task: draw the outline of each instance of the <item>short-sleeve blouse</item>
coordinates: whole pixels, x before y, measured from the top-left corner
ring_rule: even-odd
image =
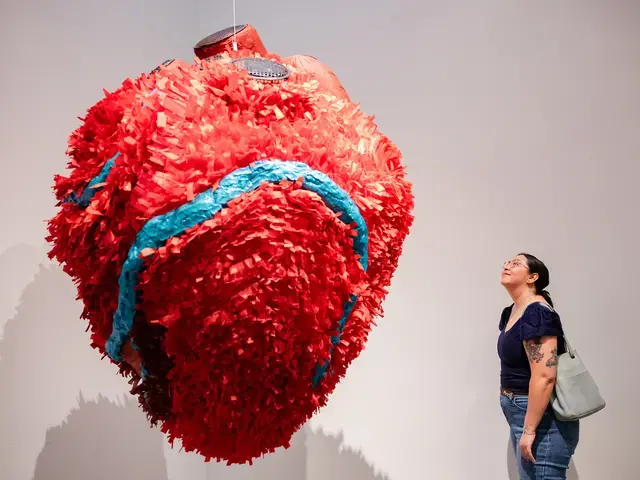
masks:
[[[498,340],[498,352],[501,362],[501,387],[514,392],[526,394],[528,391],[531,372],[528,358],[524,349],[523,341],[548,336],[554,336],[558,338],[558,354],[564,353],[565,347],[563,328],[560,317],[556,311],[542,303],[538,302],[529,305],[518,320],[505,332],[505,328],[511,314],[513,304],[503,310],[499,325],[500,334]]]

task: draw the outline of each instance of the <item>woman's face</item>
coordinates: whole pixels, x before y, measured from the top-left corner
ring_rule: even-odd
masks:
[[[529,270],[526,258],[519,255],[508,260],[503,266],[501,277],[501,284],[504,286],[516,286],[521,285],[535,281]]]

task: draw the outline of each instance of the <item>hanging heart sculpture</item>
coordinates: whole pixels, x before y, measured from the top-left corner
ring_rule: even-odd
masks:
[[[283,58],[266,51],[255,29],[247,25],[220,31],[198,43],[193,65],[176,59],[123,84],[92,107],[69,140],[70,175],[55,177],[55,191],[61,207],[49,224],[52,253],[76,283],[95,349],[109,357],[129,380],[152,424],[159,424],[170,440],[179,439],[184,449],[230,463],[244,463],[288,444],[293,434],[320,408],[363,348],[389,286],[412,221],[413,195],[398,149],[350,99],[334,73],[316,59],[304,56]]]

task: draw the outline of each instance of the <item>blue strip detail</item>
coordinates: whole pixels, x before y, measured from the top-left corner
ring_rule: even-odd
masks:
[[[106,162],[97,176],[96,176],[89,182],[80,195],[74,192],[73,192],[63,200],[63,203],[74,203],[83,208],[86,208],[91,202],[95,194],[100,191],[103,187],[94,187],[94,186],[105,182],[111,170],[115,164],[115,160],[120,156],[119,152]]]
[[[77,193],[73,192],[65,198],[63,199],[63,203],[74,203],[83,208],[88,207],[94,195],[102,189],[103,187],[93,188],[93,185],[104,183],[112,168],[115,164],[115,160],[121,155],[119,151],[111,158],[107,161],[97,176],[93,178],[85,188],[82,194],[78,195]],[[148,96],[155,94],[158,88],[154,88],[149,94]],[[146,104],[142,104],[142,108],[146,108]]]
[[[343,315],[340,320],[338,334],[331,337],[332,345],[330,355],[331,355],[333,349],[339,342],[347,321],[357,301],[358,297],[357,295],[352,295],[349,300],[345,305]],[[330,363],[330,359],[321,364],[318,364],[312,382],[314,387],[317,387],[320,382],[326,375]]]
[[[278,160],[257,161],[250,166],[234,171],[222,179],[215,190],[208,190],[198,195],[191,201],[170,212],[150,219],[139,232],[124,262],[119,280],[119,291],[118,308],[114,316],[112,331],[106,345],[106,352],[116,362],[121,361],[121,347],[128,337],[136,311],[137,298],[136,289],[139,274],[145,261],[139,256],[144,248],[158,249],[171,238],[179,235],[213,217],[231,201],[258,188],[263,182],[276,183],[285,180],[296,181],[302,177],[304,188],[320,195],[328,207],[340,215],[341,220],[347,224],[356,223],[356,236],[354,240],[354,249],[364,270],[368,268],[368,231],[366,223],[357,206],[348,194],[323,173],[312,169],[304,163]],[[343,315],[339,323],[339,333],[332,337],[332,346],[337,345],[347,320],[358,297],[353,296],[346,302]],[[329,361],[319,365],[313,378],[314,386],[323,378],[329,365]]]

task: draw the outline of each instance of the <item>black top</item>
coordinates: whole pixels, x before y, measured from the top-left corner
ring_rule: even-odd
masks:
[[[511,391],[521,393],[528,393],[531,374],[529,361],[524,348],[523,341],[546,336],[558,336],[558,355],[564,353],[565,347],[562,324],[559,315],[545,304],[536,302],[529,305],[522,314],[521,318],[516,321],[509,330],[505,332],[505,328],[511,313],[513,304],[503,310],[499,326],[500,332],[497,346],[501,364],[501,386]]]

